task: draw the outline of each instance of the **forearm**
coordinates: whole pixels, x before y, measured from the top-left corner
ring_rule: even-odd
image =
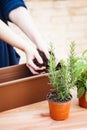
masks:
[[[20,38],[22,37],[20,37],[9,28],[5,23],[0,20],[0,39],[1,39],[9,44],[22,50],[25,51],[25,46],[26,46],[28,45],[24,45],[24,40]]]
[[[24,51],[26,56],[26,63],[27,65],[30,69],[33,74],[37,74],[39,73],[35,71],[38,70],[42,70],[45,68],[43,67],[40,68],[34,64],[33,60],[36,58],[38,62],[38,63],[42,64],[43,63],[42,59],[39,54],[36,48],[36,46],[31,43],[29,43],[24,40],[16,34],[4,23],[0,20],[0,39],[1,39],[11,45],[20,49]]]
[[[36,28],[30,15],[28,11],[26,11],[28,10],[23,7],[20,7],[10,12],[9,16],[10,20],[18,26],[19,26],[22,31],[30,38],[31,41],[32,39],[33,43],[35,43],[37,46],[39,42],[41,42],[42,38],[41,40],[41,35],[40,34]]]

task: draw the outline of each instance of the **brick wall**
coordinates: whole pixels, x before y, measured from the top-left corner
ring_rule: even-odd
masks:
[[[29,8],[35,23],[37,27],[42,35],[45,40],[46,38],[47,44],[49,41],[53,41],[55,45],[58,58],[59,57],[63,57],[67,56],[67,52],[70,41],[76,41],[76,52],[79,54],[85,49],[87,48],[87,0],[25,0],[26,2],[27,7]]]

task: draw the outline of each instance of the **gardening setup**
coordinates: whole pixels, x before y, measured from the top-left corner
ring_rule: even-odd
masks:
[[[46,66],[45,74],[35,75],[33,75],[26,65],[27,64],[21,64],[9,67],[1,68],[0,71],[0,112],[27,105],[32,104],[45,100],[49,101],[48,102],[49,113],[51,118],[58,121],[67,119],[69,116],[71,105],[71,104],[73,97],[72,92],[71,94],[72,89],[77,88],[77,96],[79,99],[79,106],[87,108],[87,73],[86,75],[87,69],[87,63],[86,52],[85,50],[81,57],[77,57],[75,54],[75,45],[73,41],[70,45],[70,51],[69,55],[66,60],[62,60],[56,65],[55,63],[54,48],[52,44],[50,46],[50,57],[48,61],[41,51],[39,51],[39,52],[42,57],[44,61],[43,65],[38,64],[38,63],[35,58],[34,61],[38,66]],[[82,103],[83,100],[83,105]]]

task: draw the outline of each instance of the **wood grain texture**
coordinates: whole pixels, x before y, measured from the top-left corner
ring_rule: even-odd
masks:
[[[16,65],[9,67],[7,67],[0,69],[0,75],[1,73],[0,78],[0,112],[3,111],[11,109],[18,107],[27,105],[41,101],[46,99],[46,96],[50,88],[50,85],[48,83],[49,81],[46,75],[46,74],[31,76],[30,76],[31,74],[29,70],[26,65],[27,64],[19,64],[21,65]]]
[[[46,101],[39,102],[34,104],[22,107],[15,109],[14,109],[0,113],[0,130],[87,130],[87,109],[82,108],[78,106],[78,101],[76,97],[76,93],[74,91],[73,93],[73,97],[71,105],[70,114],[69,118],[67,120],[63,121],[55,121],[50,118],[49,113],[48,106],[48,102]]]

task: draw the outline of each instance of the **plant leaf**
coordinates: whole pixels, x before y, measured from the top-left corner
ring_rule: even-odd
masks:
[[[82,56],[85,56],[86,52],[87,54],[87,49],[83,51]]]
[[[85,90],[85,88],[83,87],[81,87],[77,89],[77,97],[79,98],[84,94]]]
[[[86,103],[87,101],[87,91],[86,89],[85,97]]]
[[[87,79],[85,85],[87,91]]]
[[[85,96],[85,100],[87,103],[87,91],[86,89]]]

